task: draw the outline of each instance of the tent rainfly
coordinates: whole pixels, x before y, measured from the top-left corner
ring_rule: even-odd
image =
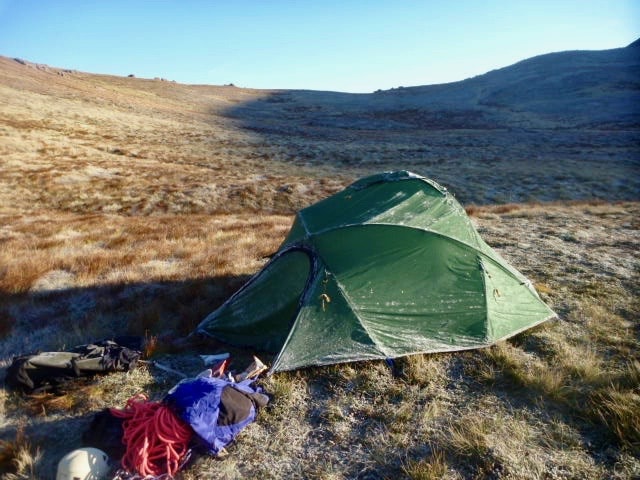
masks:
[[[270,352],[276,355],[269,373],[313,366],[364,360],[394,358],[411,354],[462,350],[488,346],[555,317],[555,313],[540,299],[530,281],[508,263],[482,240],[463,208],[447,190],[433,181],[407,171],[395,171],[369,176],[354,183],[342,191],[299,212],[288,235],[268,264],[198,326],[197,331],[229,344]]]

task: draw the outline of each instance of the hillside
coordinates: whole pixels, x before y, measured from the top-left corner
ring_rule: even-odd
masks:
[[[332,194],[362,175],[393,169],[413,170],[446,185],[464,205],[485,240],[528,278],[560,318],[487,349],[462,353],[412,356],[399,361],[394,372],[383,362],[366,362],[278,374],[259,381],[273,401],[221,459],[200,457],[179,477],[185,480],[209,478],[380,479],[384,478],[627,479],[640,477],[640,302],[640,221],[640,86],[638,42],[624,48],[598,52],[579,51],[548,54],[452,84],[401,88],[361,95],[318,91],[256,90],[229,86],[185,85],[166,80],[92,74],[0,57],[0,377],[15,354],[61,349],[120,333],[146,336],[151,357],[190,375],[202,369],[197,353],[215,353],[223,348],[209,343],[186,351],[171,349],[170,340],[182,337],[265,264],[288,232],[294,211]],[[130,374],[115,374],[72,385],[60,394],[26,397],[0,388],[0,478],[11,480],[30,478],[52,479],[59,457],[76,447],[96,410],[121,406],[137,392],[159,400],[178,378],[144,365]],[[233,351],[234,368],[243,368],[250,352]]]
[[[627,47],[602,51],[571,51],[542,55],[462,81],[445,84],[414,87],[404,87],[362,95],[304,91],[290,92],[270,99],[274,104],[293,102],[298,109],[259,106],[255,111],[261,111],[265,117],[280,116],[285,112],[313,112],[314,119],[328,113],[324,123],[331,127],[330,106],[339,109],[341,118],[335,126],[339,127],[400,130],[410,128],[445,130],[449,128],[468,129],[478,128],[491,129],[518,128],[549,129],[566,128],[625,129],[638,127],[640,119],[640,94],[638,90],[640,74],[640,47],[633,43]],[[348,125],[349,118],[354,124]]]
[[[433,86],[404,88],[364,95],[309,91],[263,91],[224,86],[183,85],[163,80],[112,77],[57,69],[0,57],[0,92],[5,120],[1,155],[8,161],[21,161],[25,148],[30,156],[60,159],[54,171],[67,180],[52,182],[31,165],[29,178],[11,184],[7,195],[36,201],[48,204],[50,195],[64,210],[83,211],[94,208],[65,198],[74,194],[76,182],[102,183],[100,204],[107,203],[118,213],[149,211],[148,202],[168,200],[182,211],[207,212],[249,207],[290,213],[369,171],[412,169],[446,184],[464,203],[493,203],[582,199],[637,199],[639,194],[640,126],[640,49],[633,44],[625,48],[595,52],[566,52],[544,55],[461,82]],[[126,169],[85,173],[85,158],[92,157],[92,169],[104,162],[126,163]],[[128,180],[155,177],[142,195]],[[84,179],[69,180],[63,173],[68,169]]]

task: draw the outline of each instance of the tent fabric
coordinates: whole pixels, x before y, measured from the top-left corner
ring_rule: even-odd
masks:
[[[555,313],[541,300],[529,280],[509,264],[483,241],[463,208],[447,190],[430,179],[405,171],[381,173],[361,179],[337,194],[299,211],[288,235],[269,263],[221,306],[202,321],[197,331],[233,345],[273,352],[276,356],[269,372],[361,360],[393,358],[412,354],[461,350],[487,346],[555,317]]]

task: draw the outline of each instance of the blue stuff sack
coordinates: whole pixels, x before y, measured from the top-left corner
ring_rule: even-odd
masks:
[[[247,380],[237,383],[222,378],[208,377],[202,377],[181,381],[164,397],[164,402],[173,408],[179,417],[190,425],[210,453],[216,455],[238,435],[244,428],[255,420],[257,412],[256,406],[264,406],[269,399],[258,389],[254,389],[250,385],[254,380]]]

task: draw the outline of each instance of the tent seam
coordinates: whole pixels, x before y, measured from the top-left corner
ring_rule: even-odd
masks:
[[[535,327],[543,323],[555,318],[559,318],[557,314],[553,310],[549,309],[552,313],[543,319],[536,322],[532,324],[528,325],[508,334],[493,341],[491,344],[492,345],[503,340],[513,337],[527,330]]]
[[[313,236],[321,235],[330,232],[339,230],[343,228],[371,227],[380,226],[399,228],[406,228],[432,234],[447,239],[451,240],[478,253],[482,253],[479,248],[468,243],[430,229],[416,227],[408,225],[387,223],[385,222],[379,222],[377,223],[354,223],[327,228],[314,232],[308,232],[308,235]]]
[[[518,280],[525,280],[520,282],[520,286],[524,286],[529,295],[535,299],[541,301],[552,313],[553,311],[540,297],[534,286],[530,279],[525,276],[519,272],[523,279],[521,279],[513,274],[510,270],[506,268],[499,262],[485,255],[488,260],[492,261],[493,265],[498,268],[502,271],[507,274],[512,278]],[[503,261],[508,264],[504,259]]]
[[[299,299],[299,303],[288,333],[279,351],[273,360],[268,372],[268,375],[275,373],[283,355],[293,336],[295,327],[298,322],[301,309],[308,299],[313,289],[312,287],[316,284],[319,278],[319,270],[320,272],[319,262],[314,254],[312,261],[312,270],[306,283],[305,288]]]
[[[368,337],[372,340],[377,350],[379,350],[385,357],[388,357],[388,353],[382,348],[374,335],[370,331],[367,327],[365,323],[362,319],[357,308],[349,296],[346,292],[343,286],[335,275],[331,273],[337,287],[354,314],[363,329],[366,333]]]
[[[514,332],[490,342],[484,342],[474,346],[454,347],[449,348],[424,350],[393,356],[394,359],[406,357],[411,355],[444,353],[453,352],[460,352],[470,350],[476,350],[480,348],[488,348],[502,341],[517,335],[527,330],[535,327],[554,318],[558,318],[555,313],[529,326],[524,327]],[[370,358],[366,360],[381,360],[391,358],[383,352],[383,355]],[[350,363],[354,360],[345,360],[335,363]],[[324,363],[315,363],[310,365],[320,366],[325,365]],[[277,370],[280,371],[287,371],[285,370]]]
[[[486,327],[485,340],[488,341],[489,339],[489,329],[490,325],[489,318],[489,307],[488,298],[486,277],[487,273],[484,266],[483,261],[479,254],[477,258],[481,272],[481,277],[483,286],[484,294],[484,299],[485,315],[484,322]]]
[[[298,214],[298,218],[299,218],[302,225],[305,231],[305,236],[307,237],[312,234],[311,233],[305,220],[304,216],[302,212],[299,212]]]
[[[490,260],[515,280],[525,284],[531,284],[531,281],[521,273],[519,271],[520,276],[518,276],[508,268],[504,268],[498,260],[493,258],[482,251],[479,246],[475,246],[463,241],[433,230],[406,225],[386,223],[373,223],[357,224],[353,224],[341,225],[337,227],[327,228],[314,233],[308,232],[307,236],[316,236],[346,228],[352,228],[369,227],[382,226],[398,228],[406,228],[434,235],[441,238],[452,241],[459,245],[472,251],[477,255],[479,255]],[[492,247],[485,243],[488,248],[497,255],[499,255]],[[498,259],[507,262],[500,255]]]

